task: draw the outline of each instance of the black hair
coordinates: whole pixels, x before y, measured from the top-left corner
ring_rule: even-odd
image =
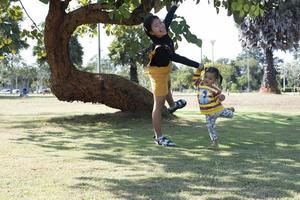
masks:
[[[152,23],[155,19],[159,19],[159,17],[150,13],[144,20],[143,25],[145,33],[152,39],[152,37],[155,37],[149,33],[151,32],[149,31],[152,31],[151,27]]]
[[[208,72],[214,74],[216,78],[216,80],[219,80],[219,86],[221,86],[223,79],[223,78],[219,71],[216,67],[208,67],[205,71],[206,74]]]

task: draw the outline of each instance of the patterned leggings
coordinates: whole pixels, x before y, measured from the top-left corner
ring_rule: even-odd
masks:
[[[218,117],[231,118],[233,117],[233,111],[226,108],[221,111],[220,112],[209,115],[205,115],[206,119],[206,124],[211,140],[214,141],[218,139],[218,135],[216,131],[216,121]]]

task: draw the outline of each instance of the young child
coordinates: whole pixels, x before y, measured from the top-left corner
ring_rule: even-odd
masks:
[[[193,80],[195,85],[197,89],[197,93],[198,101],[201,113],[205,115],[206,120],[206,124],[212,143],[210,148],[215,149],[219,149],[218,142],[218,135],[216,131],[216,121],[218,117],[233,118],[234,108],[224,108],[221,102],[225,100],[225,96],[221,92],[220,88],[217,85],[217,83],[222,84],[222,77],[218,69],[214,67],[209,67],[205,69],[204,76],[202,80],[201,74],[202,70],[197,70],[193,76]]]
[[[168,33],[168,30],[173,18],[175,12],[178,6],[174,1],[163,22],[156,16],[151,14],[145,18],[144,23],[144,28],[145,32],[153,42],[152,47],[152,51],[150,54],[150,61],[146,69],[146,72],[149,76],[151,82],[151,86],[153,91],[154,102],[152,114],[152,121],[155,135],[154,140],[156,144],[164,146],[175,146],[175,143],[163,136],[161,132],[161,111],[164,105],[166,99],[170,107],[168,112],[172,113],[175,112],[177,109],[182,108],[186,105],[186,101],[182,99],[174,102],[173,97],[171,91],[171,87],[170,74],[172,70],[172,65],[171,61],[179,62],[180,63],[197,68],[203,66],[199,63],[191,60],[185,57],[179,55],[175,53],[174,44]]]

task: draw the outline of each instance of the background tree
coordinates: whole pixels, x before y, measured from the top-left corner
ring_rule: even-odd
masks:
[[[292,61],[287,63],[282,63],[279,65],[278,70],[280,74],[280,79],[281,87],[284,92],[289,91],[300,91],[300,61],[298,57],[294,57],[296,58]]]
[[[238,55],[235,61],[235,65],[237,69],[237,81],[234,82],[237,84],[237,89],[245,91],[249,89],[250,90],[249,91],[253,90],[257,90],[261,87],[261,83],[263,75],[263,64],[265,59],[264,58],[264,54],[258,49],[254,49],[247,51],[243,51],[242,53]],[[248,68],[249,70],[249,88],[248,87]]]
[[[297,87],[297,90],[299,93],[300,89],[300,65],[299,61],[295,60],[293,62],[289,63],[287,63],[285,67],[287,70],[287,81],[288,85],[286,86],[293,88],[292,90],[295,92]]]
[[[84,24],[89,24],[94,25],[98,23],[124,25],[138,25],[143,21],[143,17],[153,8],[158,12],[162,7],[170,5],[171,0],[164,1],[156,0],[144,1],[146,0],[136,1],[110,0],[93,3],[89,0],[79,0],[82,6],[72,10],[70,4],[71,0],[41,0],[42,2],[49,3],[49,12],[46,19],[45,34],[45,44],[48,60],[51,70],[52,91],[60,100],[69,101],[79,100],[86,102],[94,102],[103,103],[111,107],[118,108],[124,111],[147,111],[151,112],[152,104],[151,93],[138,85],[133,85],[125,79],[114,75],[98,74],[91,74],[77,70],[71,61],[69,53],[69,41],[73,32],[80,26]],[[235,16],[236,20],[248,14],[259,15],[263,14],[264,1],[245,1],[237,0],[219,1],[214,1],[214,5],[217,10],[222,6],[229,10],[228,14]],[[192,37],[189,42],[195,42],[199,41]],[[180,33],[184,29],[178,29],[173,33]],[[244,7],[251,7],[251,9],[244,9]],[[194,3],[198,4],[200,1],[198,0]],[[29,33],[36,33],[34,30]],[[31,34],[37,36],[40,34]]]
[[[78,36],[76,33],[74,36],[73,34],[70,40],[69,45],[70,58],[72,62],[75,66],[77,68],[80,70],[81,70],[85,69],[82,67],[83,61],[83,47],[81,45],[78,40]]]
[[[6,55],[5,59],[1,60],[1,78],[2,86],[5,87],[10,88],[11,90],[14,88],[19,88],[19,84],[21,79],[22,72],[21,71],[22,64],[24,64],[24,63],[20,55],[19,54],[15,54],[11,53],[7,55]]]
[[[1,20],[0,27],[0,59],[4,59],[6,55],[13,53],[18,53],[20,49],[28,47],[28,44],[23,40],[21,38],[20,22],[23,20],[23,15],[21,7],[17,5],[14,5],[15,0],[10,0],[12,1],[1,1],[0,8],[0,22]]]
[[[195,70],[194,68],[183,66],[185,67],[181,67],[178,69],[175,68],[175,69],[171,75],[172,83],[172,88],[176,91],[182,91],[187,89],[191,89],[193,88],[192,81],[191,81]]]
[[[108,55],[114,65],[122,65],[123,67],[130,66],[130,80],[138,83],[138,73],[137,71],[138,65],[145,66],[149,60],[147,51],[145,51],[145,47],[150,46],[150,41],[147,36],[144,32],[143,28],[140,24],[139,26],[107,26],[106,30],[109,35],[111,34],[115,36],[113,41],[109,47],[109,53]]]
[[[264,68],[264,74],[260,90],[261,92],[280,93],[280,92],[276,78],[276,71],[274,65],[273,51],[278,49],[283,50],[290,50],[294,48],[298,47],[300,32],[299,26],[300,26],[300,1],[293,1],[296,5],[292,4],[291,1],[284,2],[271,0],[265,4],[265,15],[254,18],[246,17],[241,25],[241,33],[242,37],[241,39],[244,47],[253,48],[261,48],[265,54],[265,58],[266,62]],[[290,9],[282,10],[282,7]]]

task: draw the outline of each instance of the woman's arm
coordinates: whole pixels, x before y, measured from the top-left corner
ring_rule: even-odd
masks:
[[[196,68],[198,68],[202,66],[201,64],[197,62],[187,58],[178,54],[174,53],[171,52],[169,56],[170,60],[189,66]]]
[[[189,59],[185,57],[175,53],[168,47],[166,46],[160,46],[156,48],[155,49],[155,53],[152,59],[151,64],[153,66],[159,66],[157,67],[167,66],[171,60],[172,61],[177,62],[182,64],[196,68],[198,68],[202,69],[202,64]]]
[[[173,19],[174,15],[175,12],[178,7],[178,6],[177,4],[173,4],[167,14],[163,22],[164,22],[166,29],[167,31]]]

